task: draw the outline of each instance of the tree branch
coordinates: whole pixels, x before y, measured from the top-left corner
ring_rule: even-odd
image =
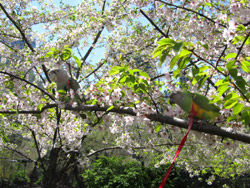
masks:
[[[168,34],[165,34],[152,20],[152,18],[151,20],[141,8],[140,11],[144,16],[144,18],[145,16],[147,20],[154,26],[156,30],[162,34],[165,38],[168,38]],[[168,31],[169,33],[169,28]]]
[[[11,148],[7,146],[2,146],[5,148],[16,153],[29,160],[35,163],[37,162],[35,161],[21,152]]]
[[[247,40],[250,35],[250,31],[245,38],[242,44],[239,49],[237,54],[235,58],[236,61],[241,52],[243,48],[243,47],[245,44]]]
[[[19,26],[17,22],[15,22],[15,21],[8,13],[2,4],[3,3],[0,3],[0,7],[3,11],[5,14],[14,25],[18,30],[20,33],[23,39],[32,52],[35,52],[34,48],[32,46],[26,37],[24,33],[20,27]]]
[[[230,131],[225,127],[221,127],[213,125],[214,124],[206,123],[202,124],[202,127],[199,123],[195,122],[194,123],[192,129],[193,130],[200,132],[207,133],[212,135],[216,135],[229,138],[247,143],[250,143],[250,135],[239,131]],[[165,115],[154,113],[156,114],[145,114],[145,115],[149,120],[159,122],[163,124],[168,124],[179,127],[187,129],[188,127],[188,121],[186,120],[181,119]],[[67,106],[64,110],[76,111],[80,112],[81,111],[85,112],[90,111],[96,111],[107,112],[107,111],[110,106],[102,107],[95,105],[79,105],[81,106],[73,107]],[[110,113],[126,114],[127,115],[135,116],[137,115],[133,108],[125,107],[121,108],[123,107],[117,108],[119,107],[115,107],[108,111]],[[37,110],[39,111],[32,111],[31,114],[33,113],[37,114],[38,113],[42,113],[42,111]],[[22,110],[18,112],[21,114]],[[25,114],[27,114],[26,111]]]
[[[57,104],[50,104],[45,106],[40,110],[25,110],[9,111],[0,111],[0,114],[18,114],[16,113],[21,114],[40,114],[46,110],[47,109],[57,107]]]
[[[170,3],[165,2],[161,0],[155,0],[157,1],[165,4],[169,6],[173,6],[173,7],[185,10],[196,14],[202,17],[203,17],[211,22],[215,23],[214,24],[216,23],[213,19],[208,17],[208,16],[205,15],[195,11],[189,8],[182,6],[175,5]],[[226,28],[226,26],[222,24],[218,24],[221,26],[225,28]]]
[[[250,143],[250,135],[237,131],[229,132],[227,128],[211,125],[213,124],[205,123],[201,127],[199,123],[195,122],[192,129],[197,131],[220,136],[229,138],[247,143]],[[146,117],[152,121],[156,121],[165,124],[169,124],[183,128],[187,129],[188,127],[188,121],[181,119],[160,114],[150,114]],[[110,107],[101,107],[94,105],[80,105],[82,106],[75,107],[71,107],[65,108],[66,110],[81,111],[105,111]],[[136,114],[132,108],[114,108],[109,111],[109,112],[113,112],[121,114],[125,114],[129,115],[136,116]]]
[[[134,147],[130,148],[134,150],[143,149],[147,149],[156,147],[167,146],[177,146],[180,144],[178,143],[179,144],[175,143],[177,144],[173,143],[169,143],[165,144],[162,144],[150,146]],[[87,157],[90,157],[98,153],[109,150],[115,150],[119,149],[117,150],[122,149],[120,150],[124,149],[124,148],[117,146],[118,147],[113,147],[103,148],[93,152],[87,155]]]
[[[219,63],[221,59],[221,57],[223,57],[227,48],[227,46],[226,44],[219,58],[217,59],[215,67],[217,68]]]
[[[80,75],[80,70],[81,70],[83,65],[93,49],[101,35],[102,31],[104,30],[104,26],[102,26],[102,28],[97,34],[91,46],[88,50],[84,57],[82,59],[81,65],[77,70],[76,79],[78,79]],[[102,16],[104,13],[105,8],[106,0],[104,0],[103,6],[102,9]]]
[[[1,74],[4,74],[9,76],[13,78],[15,78],[19,80],[23,81],[32,86],[36,88],[41,91],[41,92],[45,94],[54,101],[55,101],[55,98],[44,90],[38,86],[32,83],[25,79],[19,77],[10,73],[2,71],[0,71]]]
[[[103,63],[102,63],[95,69],[87,75],[84,79],[85,79],[92,75],[93,74],[103,66],[106,62],[105,60]]]

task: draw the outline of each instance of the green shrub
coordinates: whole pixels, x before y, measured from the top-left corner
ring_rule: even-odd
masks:
[[[98,187],[107,188],[113,187],[120,188],[129,188],[133,187],[142,188],[153,188],[158,187],[162,180],[169,166],[170,165],[163,165],[158,168],[152,166],[148,167],[143,167],[139,162],[135,161],[127,161],[122,158],[114,157],[108,157],[102,156],[92,164],[92,168],[85,170],[82,176],[84,180],[85,185],[89,188],[94,188]],[[179,179],[173,177],[177,172],[173,169],[173,174],[167,183],[165,187],[169,188],[174,187],[174,183]]]

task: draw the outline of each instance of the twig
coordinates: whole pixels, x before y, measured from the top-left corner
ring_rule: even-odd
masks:
[[[245,38],[239,49],[237,54],[235,58],[236,61],[241,52],[243,48],[243,47],[247,40],[250,35],[250,31]]]
[[[165,38],[168,38],[168,34],[165,34],[152,20],[152,18],[151,20],[141,8],[140,11],[144,16],[144,18],[145,16],[147,20],[154,26],[156,30],[162,34]],[[169,33],[169,28],[168,31]]]
[[[34,130],[30,129],[31,132],[35,143],[36,148],[38,155],[38,159],[41,163],[42,168],[44,171],[45,173],[46,170],[42,160],[41,154],[38,143],[36,137]]]
[[[149,80],[152,81],[153,81],[159,78],[166,76],[165,72],[164,74],[161,74],[154,77]]]
[[[221,57],[223,57],[227,48],[227,45],[225,45],[224,49],[218,59],[217,59],[215,67],[218,67],[218,65],[221,59]]]
[[[21,152],[11,148],[7,146],[5,146],[3,147],[18,154],[27,159],[32,161],[32,162],[36,163],[36,161],[35,161]]]
[[[154,0],[162,3],[163,3],[169,6],[172,6],[176,8],[182,9],[187,11],[192,12],[200,16],[205,18],[211,22],[215,23],[214,24],[216,23],[213,19],[208,17],[208,16],[205,15],[195,11],[189,8],[183,7],[185,6],[180,6],[165,2],[161,0]],[[225,28],[226,28],[226,26],[222,24],[218,24],[221,26]]]
[[[44,90],[42,89],[38,86],[32,83],[25,79],[19,77],[10,73],[2,71],[0,71],[1,74],[4,74],[17,79],[25,82],[41,91],[41,92],[45,94],[54,101],[55,101],[55,98],[48,93]]]
[[[81,80],[80,79],[79,83],[83,81],[85,79],[86,79],[100,69],[106,62],[105,61],[102,63],[95,69],[86,76]]]
[[[14,51],[16,53],[18,53],[18,50],[15,49],[6,43],[2,41],[0,41],[0,42],[6,46],[10,49]]]
[[[45,83],[46,83],[44,79],[39,72],[36,66],[34,66],[35,69],[37,73],[45,85]]]
[[[76,77],[76,79],[78,79],[80,75],[80,70],[82,69],[83,65],[93,49],[101,35],[102,31],[104,30],[104,26],[102,26],[101,30],[98,32],[91,46],[88,50],[85,55],[82,59],[81,65],[82,66],[78,67]],[[105,8],[106,0],[104,0],[103,6],[102,9],[102,16],[104,13]]]
[[[29,42],[21,28],[19,26],[17,22],[15,22],[15,21],[8,13],[2,4],[1,2],[0,5],[0,6],[3,11],[5,14],[14,25],[18,30],[20,33],[23,39],[28,46],[32,52],[35,52],[34,48],[32,46]]]

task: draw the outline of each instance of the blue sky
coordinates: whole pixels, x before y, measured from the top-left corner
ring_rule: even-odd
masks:
[[[87,61],[92,60],[93,63],[96,63],[100,61],[104,56],[105,49],[103,48],[96,48],[98,49],[93,49],[92,52],[87,59]],[[53,0],[54,4],[59,6],[61,1],[66,4],[73,6],[76,6],[82,2],[82,0]],[[32,27],[33,31],[42,32],[40,33],[45,32],[47,31],[43,29],[41,26],[41,24],[39,24]],[[89,45],[88,47],[84,48],[84,50],[81,50],[81,54],[83,57],[89,48]],[[78,54],[77,49],[73,49],[74,53],[80,58]],[[39,8],[39,4],[38,6],[37,2],[32,3],[32,5],[37,7],[38,8]],[[93,41],[91,38],[89,41],[90,46],[91,45]],[[102,35],[106,33],[105,29],[102,33]],[[98,56],[96,55],[94,54],[98,54]]]

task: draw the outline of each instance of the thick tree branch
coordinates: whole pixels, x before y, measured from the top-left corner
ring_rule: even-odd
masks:
[[[194,130],[200,132],[207,133],[212,135],[216,135],[229,138],[247,143],[250,143],[250,135],[239,131],[229,131],[229,129],[225,127],[221,127],[208,123],[203,123],[202,126],[198,123],[196,121],[193,125],[192,130]],[[188,121],[186,120],[181,119],[165,115],[154,113],[156,114],[149,114],[145,115],[149,120],[159,122],[163,124],[168,124],[179,127],[187,129],[188,127]],[[105,107],[101,107],[96,105],[80,105],[82,106],[72,107],[68,106],[65,108],[66,110],[82,112],[93,111],[97,111],[106,112],[109,107],[109,106]],[[137,115],[133,108],[125,107],[121,108],[115,107],[107,112],[112,113],[124,114],[128,115],[135,116]],[[35,114],[42,113],[42,111],[37,110],[39,111],[31,111],[30,114]],[[0,112],[0,113],[4,113],[7,114],[7,112]],[[19,110],[19,114],[23,113]],[[26,110],[24,114],[27,114]]]
[[[2,4],[3,3],[0,3],[0,7],[3,11],[5,14],[14,25],[18,30],[20,33],[23,39],[32,52],[35,52],[34,48],[32,46],[26,37],[24,33],[18,24],[8,13]]]
[[[46,109],[53,108],[57,106],[57,104],[50,104],[45,106],[40,110],[25,110],[9,111],[0,111],[0,114],[18,114],[16,113],[21,114],[40,114],[46,110]]]
[[[250,143],[250,135],[237,131],[231,131],[233,132],[228,131],[228,128],[216,126],[213,125],[208,123],[204,123],[201,127],[199,123],[194,123],[192,130],[195,130],[199,132],[202,132],[214,135],[216,135],[229,138],[247,143]],[[150,114],[146,116],[152,121],[156,121],[165,124],[169,124],[183,128],[187,129],[188,127],[188,121],[181,119],[160,114]],[[73,107],[75,108],[71,107],[66,108],[67,110],[80,111],[105,111],[110,107],[101,107],[94,105],[81,105],[83,106]],[[129,115],[136,116],[136,114],[132,108],[114,108],[109,111],[109,112],[113,112],[121,114],[125,114]]]

